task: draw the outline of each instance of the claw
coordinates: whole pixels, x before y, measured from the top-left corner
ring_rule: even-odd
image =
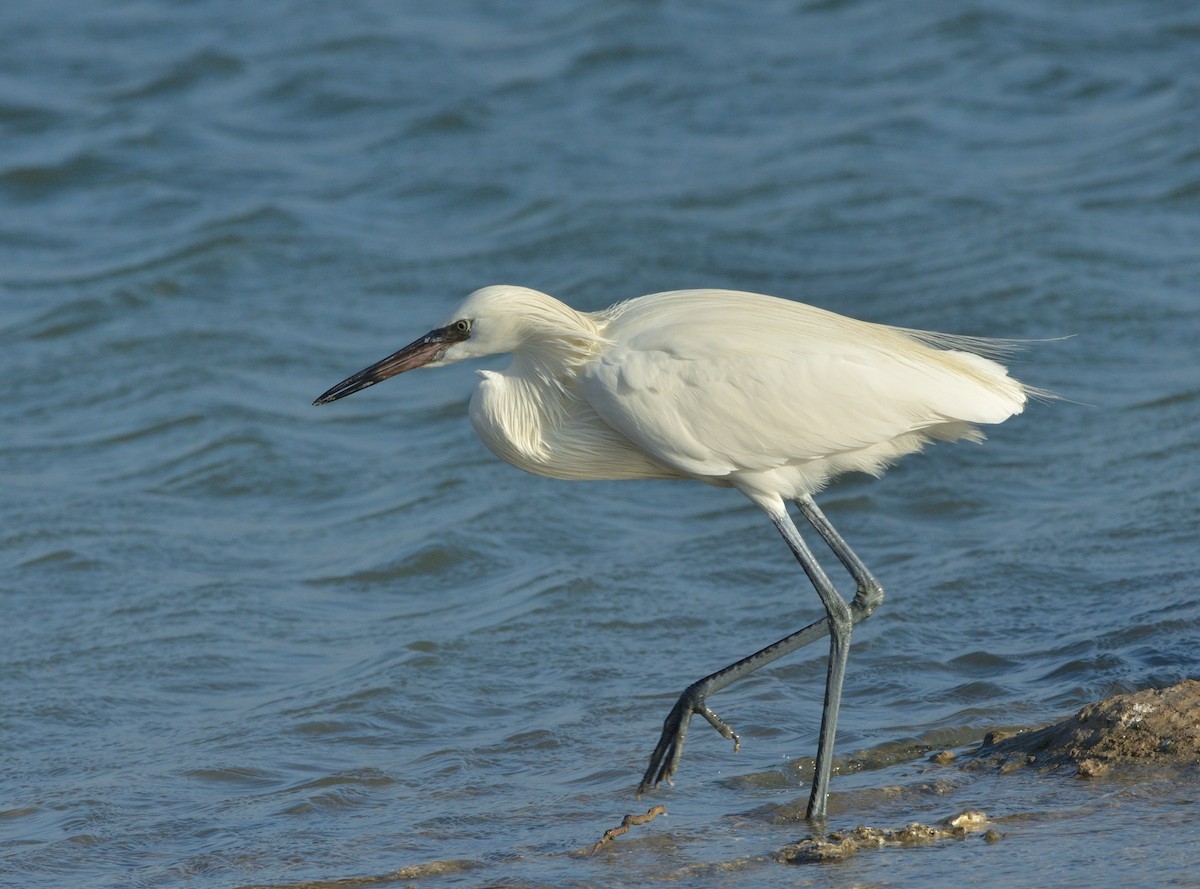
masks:
[[[734,753],[740,751],[740,738],[730,725],[722,719],[705,704],[705,696],[697,683],[686,690],[680,697],[664,721],[662,733],[650,760],[649,765],[638,787],[637,796],[665,781],[670,785],[680,762],[684,740],[693,714],[699,714],[725,738],[734,742]]]
[[[669,783],[677,767],[682,750],[682,745],[693,711],[685,693],[677,702],[664,721],[662,733],[638,789],[638,797],[647,790],[657,786],[664,780]]]

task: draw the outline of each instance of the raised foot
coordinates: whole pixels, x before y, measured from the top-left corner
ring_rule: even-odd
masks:
[[[662,733],[637,791],[638,796],[665,781],[669,784],[678,767],[681,758],[684,739],[693,714],[701,714],[725,739],[733,741],[735,754],[740,748],[740,738],[730,725],[722,719],[706,705],[704,693],[695,685],[688,688],[680,697],[664,721]]]

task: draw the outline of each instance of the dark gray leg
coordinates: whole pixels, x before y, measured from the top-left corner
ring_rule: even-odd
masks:
[[[795,501],[802,514],[818,532],[841,563],[856,582],[856,594],[851,604],[855,624],[867,618],[883,600],[883,588],[859,557],[851,549],[825,516],[811,496],[806,496]]]
[[[808,809],[809,819],[824,818],[840,697],[853,624],[867,619],[882,600],[884,591],[857,555],[851,550],[810,497],[797,499],[797,506],[856,581],[856,595],[849,605],[841,598],[800,535],[781,502],[776,509],[764,507],[816,589],[826,609],[826,617],[697,682],[684,691],[665,721],[662,734],[640,785],[638,793],[673,777],[681,757],[683,742],[693,713],[699,713],[738,749],[739,739],[731,727],[706,705],[706,698],[759,668],[828,634],[831,638],[829,667],[814,781]]]

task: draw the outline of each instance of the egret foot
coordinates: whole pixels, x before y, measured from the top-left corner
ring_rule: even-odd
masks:
[[[725,739],[733,741],[735,754],[740,748],[740,738],[730,725],[709,708],[705,702],[706,694],[702,687],[707,681],[703,680],[684,691],[664,721],[662,733],[637,791],[638,796],[664,781],[670,784],[681,758],[684,739],[693,714],[701,714]]]

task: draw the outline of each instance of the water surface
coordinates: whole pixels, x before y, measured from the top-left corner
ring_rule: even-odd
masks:
[[[436,861],[464,861],[424,885],[960,885],[987,872],[995,885],[1178,885],[1194,878],[1195,786],[935,771],[920,751],[970,744],[991,727],[1040,724],[1113,692],[1167,684],[1200,671],[1196,559],[1200,402],[1200,14],[1188,3],[761,3],[454,3],[9,3],[0,14],[0,427],[0,746],[0,873],[7,884],[32,886],[244,886],[387,874]],[[823,495],[825,509],[887,587],[888,601],[854,636],[830,822],[892,826],[983,808],[1006,838],[865,855],[838,867],[795,870],[770,863],[771,851],[800,837],[825,670],[821,651],[798,653],[713,699],[744,737],[741,753],[698,724],[675,785],[639,802],[631,794],[672,700],[688,682],[817,617],[820,605],[764,517],[733,493],[685,483],[561,483],[520,475],[485,452],[464,418],[474,367],[415,374],[317,411],[309,402],[329,385],[423,333],[469,290],[495,281],[534,285],[586,310],[659,289],[721,285],[788,296],[868,320],[970,334],[1063,339],[1029,348],[1014,367],[1021,379],[1064,395],[992,431],[986,445],[938,446],[877,480],[849,478]],[[655,801],[670,812],[591,859],[568,855]]]

